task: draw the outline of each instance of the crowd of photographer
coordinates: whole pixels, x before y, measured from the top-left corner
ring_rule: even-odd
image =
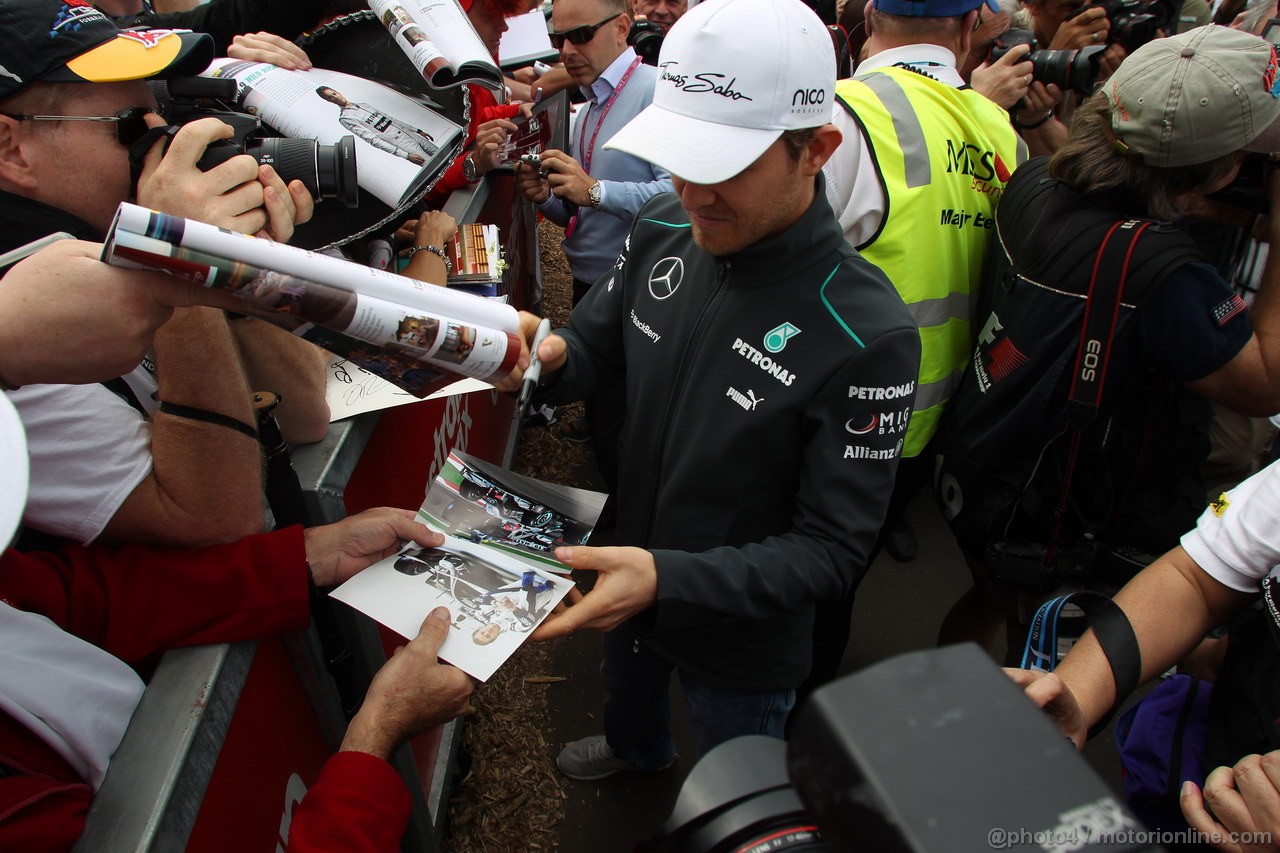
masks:
[[[1207,401],[1252,417],[1280,413],[1280,254],[1265,261],[1251,310],[1180,222],[1190,213],[1217,220],[1234,241],[1280,238],[1277,219],[1218,206],[1245,159],[1280,152],[1280,63],[1256,16],[1217,8],[1237,26],[1199,26],[1212,10],[1170,0],[1034,0],[1021,10],[990,0],[858,0],[822,12],[846,26],[829,30],[800,0],[556,0],[548,20],[560,65],[515,73],[509,103],[472,84],[465,145],[394,239],[414,248],[404,274],[444,285],[454,221],[436,207],[501,164],[503,143],[533,102],[563,87],[584,101],[566,147],[515,166],[516,193],[564,230],[576,306],[568,326],[541,343],[542,402],[590,401],[588,427],[618,509],[618,548],[570,548],[560,558],[599,581],[533,633],[538,640],[588,628],[604,631],[605,732],[567,745],[558,764],[577,780],[670,766],[669,676],[679,673],[700,754],[742,733],[782,734],[790,709],[837,674],[858,583],[881,550],[910,559],[906,507],[931,481],[975,581],[939,637],[989,642],[1001,623],[1018,639],[1027,602],[1061,584],[1114,588],[1138,635],[1145,678],[1176,662],[1211,628],[1251,603],[1277,560],[1269,531],[1273,468],[1231,493],[1230,511],[1204,514]],[[305,70],[312,62],[291,40],[326,16],[324,4],[215,0],[187,14],[79,0],[0,0],[0,253],[62,231],[71,236],[1,271],[0,535],[19,531],[0,568],[0,847],[72,842],[143,686],[131,667],[172,646],[241,639],[306,626],[308,586],[338,583],[410,540],[440,543],[403,510],[375,510],[326,527],[266,532],[261,435],[274,421],[288,443],[319,441],[328,427],[323,350],[274,326],[234,313],[235,300],[151,273],[122,272],[94,260],[121,201],[284,243],[313,216],[318,197],[356,192],[343,149],[301,143],[330,166],[283,176],[226,124],[188,108],[181,86],[149,87],[146,81],[194,76],[218,54]],[[463,712],[472,682],[434,657],[449,621],[438,611],[376,677],[341,747],[294,816],[289,849],[393,849],[407,820],[406,795],[386,759],[408,736]],[[1087,638],[1052,677],[1017,676],[1075,740],[1116,701],[1106,661]],[[1227,829],[1280,829],[1258,774],[1276,783],[1272,759],[1242,761],[1210,777],[1204,794]],[[438,151],[427,134],[322,86],[354,135],[425,162]],[[460,0],[463,11],[491,55],[523,0]],[[1269,171],[1251,201],[1280,201],[1280,180]],[[1197,794],[1183,799],[1193,826],[1211,826]],[[52,658],[67,665],[59,683],[30,676]],[[525,351],[500,389],[515,390],[532,355]],[[278,391],[273,411],[255,410],[252,391]],[[191,27],[123,33],[110,15],[130,25]],[[521,316],[527,349],[538,317]]]

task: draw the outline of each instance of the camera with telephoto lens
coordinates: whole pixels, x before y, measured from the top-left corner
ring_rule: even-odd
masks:
[[[166,120],[175,128],[204,117],[216,117],[232,128],[233,138],[210,143],[196,165],[203,171],[207,171],[240,154],[249,154],[260,164],[271,165],[286,185],[293,180],[300,180],[316,200],[336,198],[349,208],[359,205],[354,136],[344,136],[336,144],[328,145],[306,138],[288,138],[271,135],[256,116],[232,109],[227,105],[235,102],[236,82],[230,79],[192,77],[149,82]]]
[[[1174,33],[1182,5],[1182,0],[1098,0],[1093,5],[1104,9],[1109,20],[1108,43],[1118,43],[1130,53],[1156,38],[1162,32],[1168,36]],[[1090,6],[1084,6],[1077,14]]]
[[[642,16],[638,16],[633,19],[627,38],[628,45],[632,47],[644,63],[656,67],[665,33],[661,26],[648,20]]]
[[[1080,49],[1036,50],[1037,40],[1031,30],[1013,27],[997,38],[991,49],[989,61],[993,64],[1015,47],[1022,44],[1029,45],[1033,50],[1023,59],[1033,63],[1033,79],[1046,85],[1053,84],[1065,91],[1075,91],[1085,95],[1093,94],[1100,68],[1100,56],[1106,45],[1091,45]]]
[[[727,741],[709,751],[689,772],[660,836],[635,848],[649,853],[800,853],[804,851],[873,851],[877,853],[952,853],[957,850],[1160,851],[1154,839],[1040,709],[973,643],[899,655],[818,689],[801,707],[787,742],[753,735]]]

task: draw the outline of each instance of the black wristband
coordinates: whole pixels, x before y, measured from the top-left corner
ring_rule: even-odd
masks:
[[[1018,117],[1020,113],[1016,113],[1011,117],[1011,121],[1014,127],[1021,130],[1032,130],[1040,128],[1048,122],[1054,115],[1054,110],[1049,110],[1046,115],[1036,122],[1028,124],[1023,124]]]
[[[256,429],[237,419],[223,414],[199,408],[161,401],[159,411],[165,414],[190,420],[200,421],[216,425],[236,431],[257,441],[259,437]]]

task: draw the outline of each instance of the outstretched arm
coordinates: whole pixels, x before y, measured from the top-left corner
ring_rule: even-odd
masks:
[[[471,680],[459,669],[438,663],[438,650],[449,632],[450,614],[441,606],[427,616],[416,639],[399,649],[373,678],[362,707],[350,723],[339,753],[328,761],[319,779],[295,810],[290,828],[288,850],[292,853],[303,851],[358,850],[397,850],[408,819],[409,803],[403,784],[387,761],[396,748],[411,736],[465,713],[472,690]]]
[[[264,515],[262,495],[262,463],[248,387],[228,322],[220,310],[205,308],[181,309],[155,336],[157,398],[164,403],[211,412],[242,424],[252,435],[221,423],[214,423],[161,409],[153,415],[151,429],[152,472],[126,498],[102,533],[106,541],[133,541],[153,544],[193,546],[229,542],[262,530]]]

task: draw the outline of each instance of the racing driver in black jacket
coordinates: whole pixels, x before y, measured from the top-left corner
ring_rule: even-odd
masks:
[[[831,40],[817,16],[799,0],[705,0],[674,24],[663,45],[654,102],[607,144],[669,169],[677,192],[654,197],[638,215],[621,257],[573,312],[570,323],[538,346],[547,398],[564,402],[590,395],[596,382],[626,374],[626,420],[621,443],[617,538],[626,548],[558,548],[557,555],[571,567],[599,572],[593,591],[540,626],[533,638],[558,636],[583,627],[605,630],[605,734],[568,744],[557,761],[564,774],[594,780],[625,769],[657,770],[674,761],[667,691],[672,668],[679,671],[698,752],[745,733],[781,736],[795,691],[810,667],[813,602],[842,595],[860,579],[887,505],[914,395],[919,356],[918,331],[888,279],[847,245],[821,186],[821,166],[841,140],[830,120],[835,66]],[[526,333],[537,319],[525,315]]]

